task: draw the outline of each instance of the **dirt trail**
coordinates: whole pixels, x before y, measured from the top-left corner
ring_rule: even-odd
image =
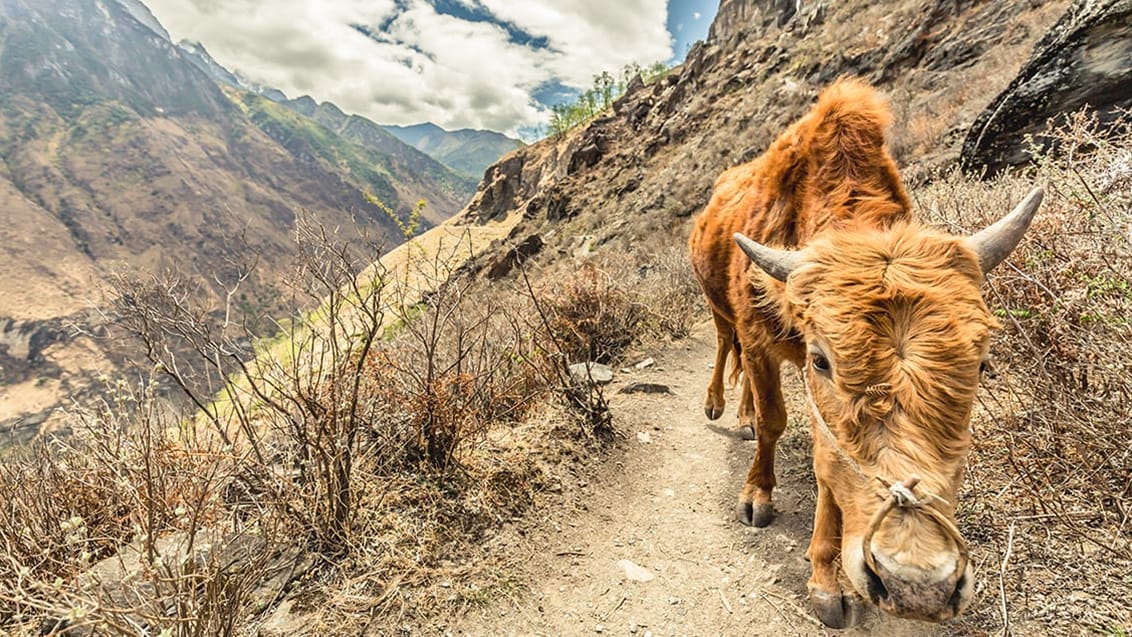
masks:
[[[728,430],[735,422],[736,391],[728,394],[728,413],[716,425],[705,420],[701,403],[714,349],[714,332],[709,324],[701,324],[689,339],[658,355],[654,367],[620,374],[610,389],[618,430],[628,437],[623,449],[611,455],[581,484],[575,506],[548,512],[538,529],[515,548],[524,558],[528,589],[512,599],[502,599],[474,611],[448,627],[453,635],[930,635],[939,632],[933,625],[882,618],[872,610],[862,626],[846,631],[830,631],[821,626],[808,607],[804,588],[810,567],[804,558],[813,514],[814,482],[810,467],[808,433],[798,401],[800,388],[795,370],[785,372],[791,424],[779,448],[777,519],[766,529],[745,528],[734,519],[732,509],[750,461],[755,443],[736,439]],[[668,385],[672,394],[618,394],[620,388],[638,381]]]

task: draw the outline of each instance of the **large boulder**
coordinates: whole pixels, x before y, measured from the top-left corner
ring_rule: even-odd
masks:
[[[1040,143],[1050,143],[1040,135],[1068,114],[1087,106],[1096,112],[1102,125],[1115,122],[1121,110],[1132,107],[1132,0],[1075,0],[1066,12],[1037,45],[1031,57],[1014,80],[975,121],[963,144],[961,163],[966,171],[992,175],[1009,166],[1027,163],[1031,158],[1026,135],[1032,135]]]

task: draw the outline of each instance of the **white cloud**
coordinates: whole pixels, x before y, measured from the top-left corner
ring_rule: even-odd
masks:
[[[702,17],[702,13],[701,13],[697,11],[692,13],[693,20],[698,20]]]
[[[511,133],[544,120],[546,115],[530,96],[542,84],[554,81],[579,89],[588,85],[594,75],[604,70],[615,71],[632,61],[643,64],[670,58],[672,44],[665,28],[666,0],[455,0],[466,8],[486,12],[535,38],[544,38],[549,46],[540,49],[512,42],[507,30],[488,21],[473,22],[442,14],[424,0],[148,0],[149,6],[174,37],[201,41],[221,64],[295,97],[304,93],[383,123],[404,124],[430,120],[446,128],[488,128]],[[379,43],[354,29],[354,24],[385,28]]]

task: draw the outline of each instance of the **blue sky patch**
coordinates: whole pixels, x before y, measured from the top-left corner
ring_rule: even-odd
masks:
[[[549,40],[543,36],[535,36],[506,21],[499,20],[486,8],[477,2],[474,8],[455,0],[428,0],[438,13],[454,17],[469,22],[485,22],[499,27],[507,32],[509,41],[515,44],[536,49],[546,49],[549,45]]]
[[[668,61],[670,65],[682,62],[692,44],[697,41],[706,39],[708,31],[718,9],[719,0],[669,0],[668,7],[667,27],[674,40],[673,53],[673,58]]]

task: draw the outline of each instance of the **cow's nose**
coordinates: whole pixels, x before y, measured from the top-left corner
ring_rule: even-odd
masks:
[[[956,573],[959,559],[950,562],[950,568],[921,569],[904,565],[874,552],[875,569],[863,564],[867,580],[867,592],[872,601],[884,611],[900,617],[933,621],[942,621],[956,616],[964,610],[971,598],[973,571],[968,563],[963,573]]]

